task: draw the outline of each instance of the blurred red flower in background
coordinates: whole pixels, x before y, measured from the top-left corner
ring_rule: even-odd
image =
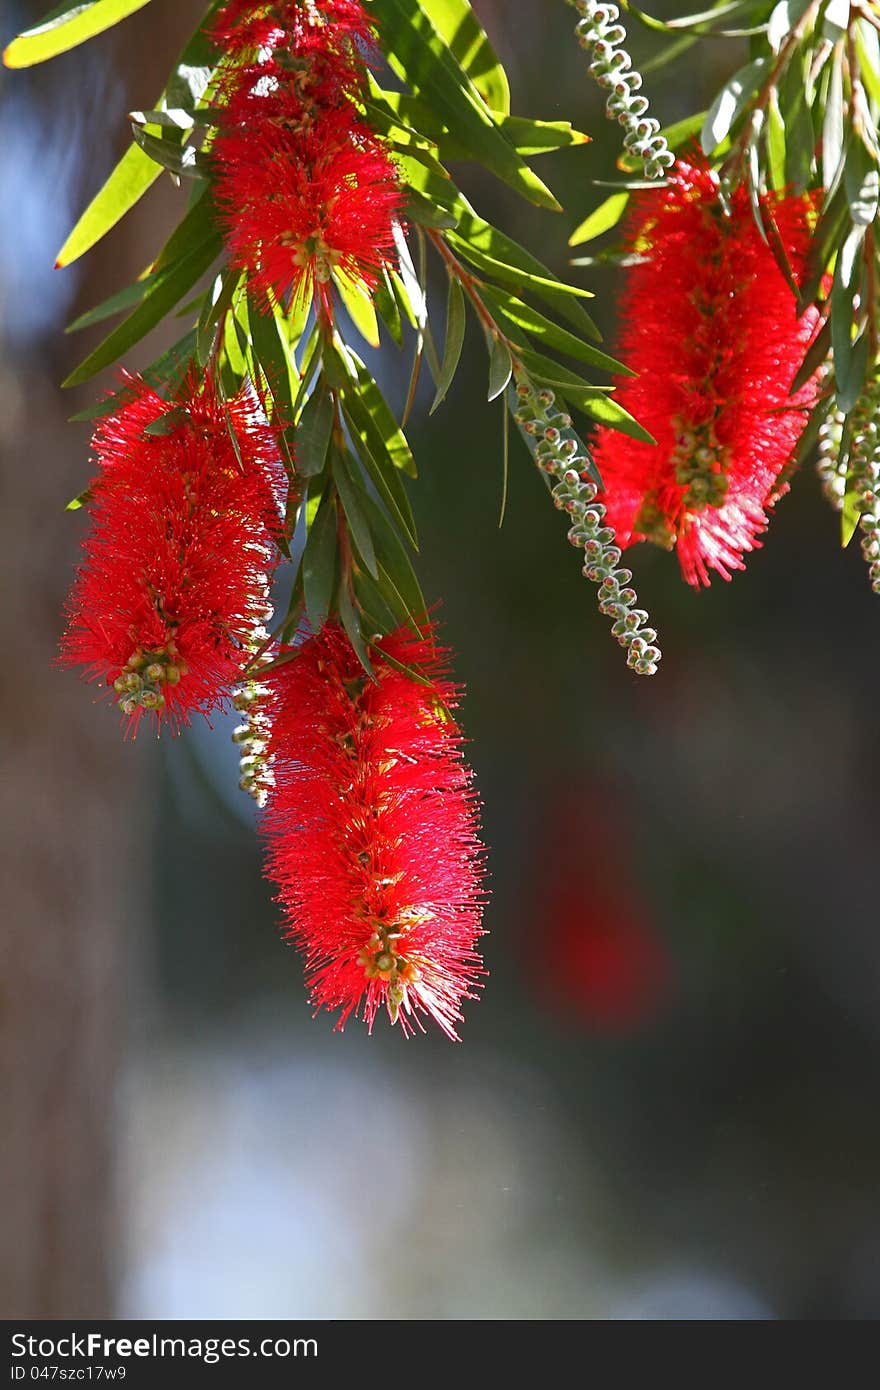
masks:
[[[650,1024],[669,1002],[674,988],[673,965],[666,944],[634,881],[632,868],[618,846],[627,844],[628,832],[623,815],[614,812],[614,798],[601,789],[594,799],[603,809],[586,808],[573,796],[554,787],[547,792],[535,822],[540,826],[534,861],[538,875],[527,894],[530,904],[524,966],[547,1011],[567,1014],[597,1033],[623,1036]],[[548,958],[549,968],[535,973],[533,954],[537,946]]]

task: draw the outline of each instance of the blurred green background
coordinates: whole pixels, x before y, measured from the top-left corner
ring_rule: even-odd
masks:
[[[417,409],[410,433],[422,475],[411,491],[422,540],[420,569],[469,692],[462,713],[483,803],[491,877],[484,998],[468,1008],[462,1046],[351,1024],[341,1037],[307,1008],[297,955],[281,941],[250,803],[239,791],[230,720],[171,739],[122,743],[113,714],[69,674],[50,669],[83,520],[61,509],[89,478],[87,427],[63,423],[95,390],[62,396],[56,385],[82,346],[61,337],[62,322],[136,274],[178,214],[181,195],[165,183],[83,264],[62,274],[49,269],[70,222],[126,143],[125,111],[149,106],[198,6],[157,0],[120,29],[39,71],[3,75],[0,198],[0,441],[6,492],[3,551],[10,570],[3,688],[9,909],[4,936],[4,1110],[8,1123],[3,1308],[5,1316],[866,1319],[880,1314],[880,1122],[875,1105],[880,1044],[880,959],[876,915],[879,616],[857,548],[841,552],[837,525],[809,469],[799,477],[745,573],[700,595],[683,586],[674,557],[642,547],[632,553],[637,587],[660,632],[665,660],[653,681],[631,676],[525,448],[512,439],[509,500],[501,529],[501,408],[485,405],[485,348],[472,329],[454,391],[431,422]],[[605,122],[562,0],[477,0],[476,7],[509,70],[516,112],[572,119],[595,143],[542,160],[541,170],[567,209],[556,219],[464,169],[461,182],[476,205],[565,274],[568,234],[603,195],[589,181],[613,173],[619,131]],[[737,41],[705,44],[651,79],[652,103],[667,124],[701,107],[742,56]],[[616,271],[587,274],[596,316],[612,338]],[[403,400],[408,367],[390,348],[376,367],[392,399]],[[3,40],[41,13],[42,3],[3,6]],[[630,49],[642,58],[655,48],[634,31]]]

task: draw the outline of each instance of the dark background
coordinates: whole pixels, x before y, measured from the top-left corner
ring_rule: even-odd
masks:
[[[7,1316],[520,1318],[873,1318],[880,1310],[877,1071],[880,1060],[880,960],[876,916],[879,613],[856,546],[845,552],[811,469],[799,477],[745,573],[698,596],[681,583],[674,557],[639,547],[633,561],[639,594],[660,630],[665,660],[653,681],[629,675],[538,475],[514,440],[506,521],[498,528],[502,481],[500,409],[486,406],[484,346],[472,329],[454,391],[430,424],[418,411],[410,432],[422,475],[411,491],[422,538],[421,573],[469,691],[463,713],[484,806],[492,882],[485,997],[469,1009],[461,1046],[350,1025],[342,1037],[308,1011],[297,956],[280,939],[249,801],[239,791],[228,723],[127,745],[92,690],[51,666],[83,520],[62,510],[89,478],[87,427],[63,422],[96,393],[61,394],[56,384],[86,347],[61,335],[64,320],[137,274],[179,215],[180,196],[166,180],[75,270],[48,269],[72,221],[126,144],[126,110],[150,106],[199,7],[157,0],[116,31],[42,69],[2,75],[0,168],[0,444],[4,481],[4,856],[4,1129],[3,1313]],[[567,207],[557,219],[462,171],[474,202],[565,274],[569,232],[602,196],[589,181],[612,173],[619,131],[604,121],[564,4],[529,0],[476,5],[509,70],[516,112],[569,118],[595,136],[591,147],[544,158],[539,167]],[[655,109],[668,123],[700,107],[743,56],[736,41],[712,42],[650,80]],[[615,274],[577,271],[597,293],[595,314],[611,332]],[[390,349],[376,368],[396,402],[404,395],[407,364]],[[45,8],[21,3],[2,9],[3,41]],[[161,331],[130,365],[158,353]],[[654,51],[637,32],[631,50]]]

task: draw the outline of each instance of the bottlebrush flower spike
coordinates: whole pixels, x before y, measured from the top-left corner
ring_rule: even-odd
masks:
[[[277,558],[275,545],[284,475],[273,434],[251,392],[223,402],[210,382],[186,381],[172,403],[160,398],[141,378],[127,376],[127,402],[100,422],[92,439],[99,472],[91,484],[88,505],[94,528],[83,544],[84,559],[68,602],[69,623],[62,645],[62,662],[84,666],[89,677],[110,685],[133,733],[145,711],[176,729],[193,711],[208,712],[223,701],[247,656],[247,644],[268,613],[268,583]]]
[[[718,177],[707,167],[681,163],[666,188],[637,193],[627,229],[628,248],[641,259],[629,269],[621,307],[620,354],[639,375],[618,383],[617,398],[656,438],[656,447],[603,428],[597,431],[594,454],[604,482],[607,519],[622,546],[645,538],[677,551],[684,576],[692,585],[708,584],[710,568],[729,579],[766,526],[768,510],[786,487],[777,483],[792,458],[817,393],[818,376],[790,398],[789,388],[818,324],[818,312],[811,308],[798,320],[795,297],[754,223],[748,192],[742,186],[733,194],[729,217],[718,202]],[[769,206],[796,276],[803,269],[813,204],[807,197],[775,198]]]
[[[344,54],[356,43],[367,44],[373,39],[373,22],[358,0],[257,0],[227,0],[211,25],[210,32],[218,48],[231,55],[272,51],[282,47],[299,56],[333,49]]]
[[[383,145],[358,121],[352,106],[330,110],[302,125],[303,106],[295,91],[282,84],[266,94],[262,105],[247,93],[240,100],[251,104],[250,118],[236,121],[236,106],[212,147],[217,170],[215,193],[232,263],[246,270],[257,289],[280,299],[318,296],[326,315],[332,313],[328,282],[334,269],[371,292],[394,246],[394,223],[403,199],[396,170]]]
[[[463,999],[472,998],[482,970],[476,948],[482,912],[482,850],[477,837],[477,808],[470,773],[461,755],[462,735],[447,712],[458,693],[446,676],[446,653],[435,645],[433,629],[427,624],[418,638],[405,628],[381,640],[375,653],[375,681],[366,674],[343,631],[332,622],[302,644],[294,658],[261,677],[270,690],[271,750],[275,783],[267,808],[268,868],[287,914],[288,934],[304,954],[307,980],[314,1009],[340,1010],[337,1029],[359,1010],[371,1031],[380,1007],[409,1035],[429,1017],[454,1041]],[[394,667],[393,660],[418,671],[425,685]]]

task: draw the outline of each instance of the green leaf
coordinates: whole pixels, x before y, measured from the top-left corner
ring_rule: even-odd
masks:
[[[315,631],[319,629],[327,616],[335,579],[337,555],[337,520],[335,499],[325,495],[310,526],[302,561],[303,580],[306,606],[309,621]]]
[[[850,354],[847,374],[844,380],[837,379],[837,402],[841,411],[848,414],[854,407],[863,391],[867,372],[870,346],[868,333],[864,332],[856,341]]]
[[[435,28],[469,77],[485,104],[491,109],[505,115],[510,112],[510,91],[506,74],[483,29],[467,0],[421,0],[422,6]]]
[[[454,214],[436,206],[415,189],[409,188],[403,211],[408,220],[421,226],[441,230],[449,230],[457,227],[458,219]]]
[[[173,433],[185,423],[188,417],[186,410],[179,406],[173,404],[170,409],[146,426],[143,431],[144,436],[165,436]]]
[[[573,247],[590,241],[618,224],[629,202],[630,195],[626,190],[611,195],[578,226],[569,239],[569,245]]]
[[[654,437],[645,429],[618,403],[612,398],[605,396],[598,396],[592,399],[584,399],[579,407],[583,412],[597,421],[633,438],[652,445],[656,444]]]
[[[119,161],[102,187],[85,209],[58,254],[56,265],[60,267],[72,263],[101,239],[139,200],[160,175],[161,169],[136,144],[132,144]],[[156,103],[157,107],[183,105],[188,95],[194,102],[200,101],[209,86],[213,68],[209,65],[213,60],[212,48],[201,24],[192,35],[182,52],[165,91]],[[215,0],[208,9],[209,16],[218,5]]]
[[[499,530],[503,526],[506,510],[508,491],[509,469],[509,413],[505,402],[501,402],[503,406],[502,419],[502,494],[498,526]]]
[[[182,145],[175,141],[156,137],[147,129],[132,123],[132,131],[136,143],[152,161],[176,177],[199,178],[205,177],[205,166],[197,151],[191,145]]]
[[[417,548],[416,527],[410,503],[401,478],[385,449],[384,442],[363,401],[354,393],[343,398],[343,410],[347,424],[358,449],[359,455],[382,500],[395,520],[403,529],[412,545]]]
[[[444,399],[454,378],[460,359],[465,336],[466,320],[464,297],[458,279],[450,274],[448,294],[446,322],[446,333],[443,359],[439,370],[436,394],[429,413],[433,414]]]
[[[248,319],[253,352],[259,364],[276,408],[276,414],[280,411],[283,424],[288,425],[293,421],[293,398],[291,372],[294,367],[282,325],[273,308],[267,311],[258,299],[253,289],[249,286],[247,299],[248,305]]]
[[[125,153],[99,192],[88,205],[60,250],[55,263],[57,269],[66,266],[81,256],[106,234],[138,201],[159,176],[162,170],[134,143]]]
[[[357,610],[353,601],[348,581],[342,576],[337,595],[337,609],[348,637],[364,669],[370,677],[374,678],[374,673],[362,632]]]
[[[597,397],[605,396],[611,388],[595,386],[570,371],[560,364],[531,349],[520,348],[517,353],[531,375],[542,385],[547,385],[563,393],[569,403],[580,409],[586,409],[586,403]]]
[[[824,6],[823,23],[823,36],[833,44],[837,44],[847,31],[850,18],[850,0],[828,0]]]
[[[395,419],[377,384],[363,362],[352,352],[357,382],[357,394],[378,434],[381,438],[384,450],[395,468],[406,473],[413,478],[417,477],[417,467],[407,439]],[[346,392],[346,402],[350,404],[351,394],[350,387]]]
[[[445,42],[418,0],[373,0],[372,8],[379,21],[383,36],[383,47],[394,71],[418,93],[423,94],[436,108],[439,115],[487,168],[533,203],[558,211],[561,207],[550,191],[522,160],[498,128],[470,79]]]
[[[808,255],[808,275],[801,289],[801,303],[803,307],[811,304],[818,294],[832,259],[843,239],[844,228],[848,221],[848,205],[840,187],[821,215],[811,239]]]
[[[728,0],[709,9],[669,20],[660,20],[654,18],[633,4],[627,4],[627,10],[632,13],[648,28],[663,32],[673,32],[683,29],[697,29],[701,32],[711,32],[720,20],[725,19],[729,20],[742,15],[749,15],[753,8],[752,0]]]
[[[164,352],[148,367],[141,372],[142,377],[159,393],[171,391],[183,377],[189,368],[196,345],[196,330],[192,329],[176,343]],[[117,391],[105,394],[99,401],[68,417],[70,422],[86,422],[111,414],[132,398],[131,387],[125,385]]]
[[[880,200],[880,175],[877,165],[861,139],[854,135],[849,142],[846,153],[845,180],[846,194],[852,220],[855,226],[869,227],[876,219]]]
[[[374,293],[374,301],[376,309],[396,345],[401,348],[403,344],[403,333],[400,312],[389,276],[388,267],[383,267],[382,278],[379,282]]]
[[[512,361],[509,350],[503,341],[497,337],[492,340],[489,367],[489,379],[488,398],[489,402],[493,401],[505,390],[512,375]]]
[[[40,23],[22,33],[9,44],[3,53],[3,63],[10,68],[24,68],[40,63],[77,46],[118,23],[147,4],[148,0],[74,0],[73,3],[63,3],[44,17]]]
[[[378,567],[369,525],[364,514],[360,501],[365,489],[358,481],[350,459],[341,451],[333,450],[332,473],[355,545],[366,567],[374,578],[378,578]]]
[[[853,349],[853,327],[856,317],[855,301],[860,289],[862,274],[862,260],[861,255],[865,234],[863,226],[852,229],[846,238],[837,258],[831,295],[831,332],[834,366],[839,396],[850,374]],[[841,406],[845,414],[847,407]]]
[[[62,387],[69,387],[83,383],[103,368],[112,364],[148,333],[191,288],[212,263],[220,250],[221,240],[219,233],[214,231],[205,242],[196,246],[177,262],[172,272],[162,278],[136,309],[96,347],[63,382]]]
[[[589,291],[558,281],[549,271],[544,275],[528,270],[522,263],[527,259],[525,254],[515,257],[519,264],[513,263],[513,258],[501,259],[483,250],[472,240],[466,240],[457,232],[450,232],[447,237],[448,244],[475,267],[517,291],[532,293],[549,303],[571,322],[595,340],[600,340],[599,330],[580,304],[572,301],[582,297],[590,297]],[[508,241],[499,234],[489,239],[493,244],[499,239],[503,242]]]
[[[811,378],[828,357],[831,346],[831,324],[830,319],[826,318],[810,346],[800,367],[793,378],[789,391],[789,395],[796,395]]]
[[[185,133],[193,129],[196,123],[196,113],[194,109],[178,108],[160,109],[145,111],[135,110],[128,113],[129,122],[141,127],[154,126],[176,130]]]
[[[372,534],[379,567],[379,581],[388,603],[397,614],[400,621],[409,622],[416,627],[424,619],[427,607],[416,575],[404,545],[388,518],[372,497],[365,492],[361,500]]]
[[[770,93],[767,110],[766,143],[771,185],[774,190],[781,191],[786,187],[786,150],[785,127],[779,107],[778,92],[775,86]]]
[[[399,621],[389,604],[380,584],[373,580],[369,573],[355,563],[353,570],[353,580],[358,602],[363,616],[367,618],[374,632],[379,634],[391,632]]]
[[[411,94],[382,89],[370,76],[369,85],[372,101],[365,104],[368,112],[382,106],[384,122],[397,122],[412,133],[416,139],[429,142],[433,152],[445,161],[473,158],[467,147],[459,142],[432,107]],[[588,143],[591,137],[576,129],[566,120],[541,120],[506,115],[494,109],[491,116],[511,145],[525,158]]]
[[[228,268],[216,276],[203,305],[197,324],[197,354],[200,364],[204,367],[210,359],[217,334],[217,327],[230,307],[239,285],[241,276],[238,269]]]
[[[296,431],[296,459],[299,473],[306,477],[316,476],[324,467],[332,433],[334,418],[333,399],[320,383],[307,400],[300,415]]]
[[[803,60],[799,56],[789,63],[777,88],[780,113],[785,129],[785,184],[800,192],[805,191],[812,179],[816,141],[810,110],[807,103]]]
[[[360,284],[338,269],[333,272],[333,280],[352,322],[369,346],[378,347],[380,340],[377,316],[371,297],[361,288]]]
[[[706,156],[710,155],[725,138],[759,86],[768,64],[768,57],[762,56],[742,67],[731,77],[718,94],[708,110],[701,134],[701,145]]]
[[[822,171],[824,188],[829,189],[834,185],[843,159],[845,131],[845,120],[843,86],[843,50],[837,49],[834,54],[825,107],[822,129]]]
[[[801,17],[807,6],[807,0],[780,0],[772,11],[767,28],[767,39],[774,53],[778,53],[784,42],[794,26]]]
[[[855,43],[861,78],[869,95],[874,103],[880,105],[880,35],[864,16],[857,21],[855,28]]]
[[[546,347],[583,361],[609,373],[630,376],[636,374],[623,364],[577,337],[507,291],[490,285],[483,285],[480,291],[481,297],[500,320],[500,326],[506,328],[510,323],[525,331]]]
[[[586,145],[592,137],[574,128],[568,120],[553,121],[504,116],[499,122],[501,130],[521,155],[527,158],[565,148]]]
[[[143,300],[169,272],[170,267],[160,272],[155,272],[113,294],[103,301],[74,320],[66,327],[65,332],[69,334],[81,331],[128,309]]]

